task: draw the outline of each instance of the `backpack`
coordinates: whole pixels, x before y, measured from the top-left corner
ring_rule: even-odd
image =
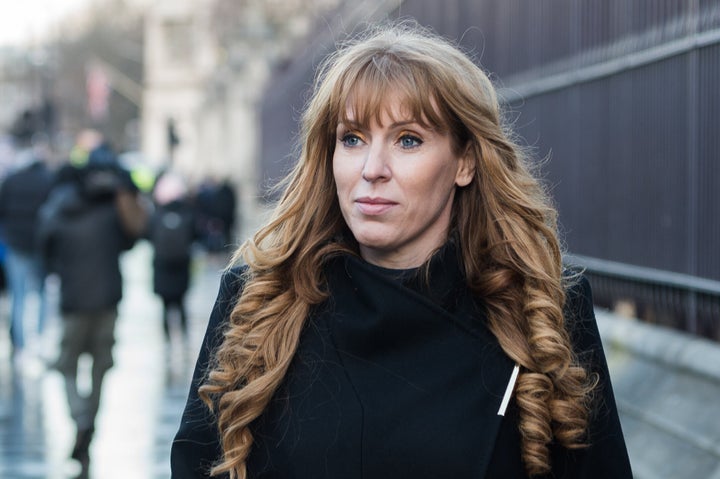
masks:
[[[173,209],[164,209],[162,208],[157,211],[153,223],[150,238],[155,250],[155,254],[158,259],[166,261],[180,260],[189,258],[193,242],[195,238],[195,227],[193,215],[185,211]]]

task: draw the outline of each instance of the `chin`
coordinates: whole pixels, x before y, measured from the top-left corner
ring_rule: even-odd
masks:
[[[366,248],[377,250],[383,250],[390,249],[392,243],[390,239],[381,235],[363,234],[358,234],[354,236],[359,245]]]

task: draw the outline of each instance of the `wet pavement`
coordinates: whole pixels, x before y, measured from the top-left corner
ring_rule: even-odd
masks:
[[[157,479],[169,478],[169,455],[171,440],[177,428],[185,400],[195,359],[218,288],[225,258],[211,257],[200,252],[195,256],[191,287],[186,300],[189,325],[188,341],[184,342],[177,330],[168,344],[164,337],[161,318],[162,304],[152,291],[151,248],[147,243],[141,242],[123,256],[122,263],[125,283],[124,298],[120,304],[114,351],[115,366],[106,374],[94,438],[90,448],[90,465],[84,476],[79,463],[69,459],[75,434],[65,398],[61,375],[44,365],[57,354],[60,321],[57,315],[57,283],[50,280],[47,292],[51,314],[43,339],[28,333],[31,352],[17,358],[11,357],[8,335],[8,298],[4,294],[0,301],[0,446],[0,479],[60,479],[82,477],[108,479],[118,478]],[[34,309],[31,301],[28,314]]]

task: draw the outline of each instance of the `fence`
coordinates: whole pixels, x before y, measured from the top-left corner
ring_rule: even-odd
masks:
[[[595,305],[612,310],[631,308],[627,313],[632,316],[640,318],[647,322],[659,324],[720,341],[720,282],[687,275],[575,255],[566,255],[565,260],[566,264],[582,268],[592,285]]]
[[[389,2],[363,19],[411,17],[459,43],[477,59],[497,83],[516,130],[536,154],[559,211],[564,243],[572,253],[628,268],[623,275],[588,267],[598,300],[610,304],[630,298],[645,317],[706,336],[718,338],[718,295],[689,286],[701,281],[720,281],[720,79],[720,0],[665,0],[588,2],[584,0],[492,0],[477,2],[470,0],[407,0]],[[355,27],[352,21],[324,29],[275,81],[263,106],[263,171],[271,178],[289,163],[296,118],[311,82],[313,68],[333,44],[333,37]],[[344,2],[339,17],[354,3]],[[642,272],[657,271],[650,277]]]

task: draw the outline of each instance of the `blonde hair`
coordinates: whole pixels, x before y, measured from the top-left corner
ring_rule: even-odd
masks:
[[[504,126],[494,88],[487,76],[469,57],[447,41],[413,24],[403,23],[375,29],[345,45],[329,56],[319,69],[312,97],[302,117],[300,158],[283,184],[284,192],[267,224],[239,248],[234,259],[248,264],[244,289],[231,315],[228,328],[200,394],[217,415],[224,455],[211,473],[229,473],[231,478],[246,478],[245,463],[253,443],[250,423],[262,414],[284,377],[296,351],[301,331],[311,307],[327,299],[322,271],[329,258],[342,253],[358,254],[339,209],[331,165],[338,121],[347,120],[346,105],[352,105],[354,120],[365,124],[382,114],[387,91],[399,92],[413,118],[450,133],[458,151],[469,148],[476,162],[473,182],[457,191],[451,227],[459,237],[468,287],[485,302],[490,328],[508,356],[523,367],[516,386],[523,463],[529,475],[539,475],[551,471],[549,445],[553,440],[568,448],[583,447],[588,418],[588,399],[593,386],[587,373],[576,361],[562,317],[565,298],[560,247],[556,232],[556,214],[539,182],[531,174],[525,159]]]

